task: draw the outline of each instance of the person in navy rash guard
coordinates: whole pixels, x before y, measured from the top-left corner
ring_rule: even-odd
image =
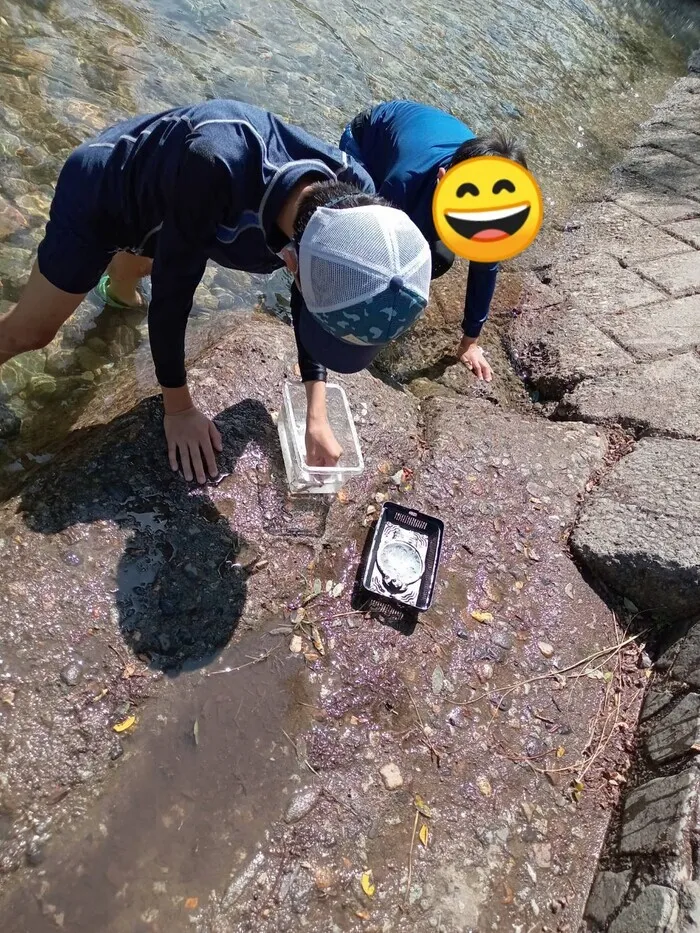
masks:
[[[164,425],[170,466],[201,482],[217,473],[216,454],[223,446],[216,426],[196,408],[187,386],[185,367],[185,332],[195,290],[209,261],[253,273],[269,273],[286,265],[294,277],[291,305],[301,373],[307,392],[306,453],[308,465],[333,466],[343,453],[328,423],[325,399],[326,367],[345,374],[367,368],[381,348],[407,330],[426,308],[430,284],[431,256],[427,241],[406,214],[377,197],[371,175],[348,154],[259,108],[232,100],[215,100],[135,118],[109,128],[71,153],[60,174],[45,234],[32,273],[17,305],[0,319],[0,365],[20,353],[46,346],[92,288],[108,304],[121,309],[143,306],[137,283],[151,274],[152,296],[148,311],[149,339],[164,406]]]
[[[437,237],[432,216],[432,201],[436,185],[450,167],[469,158],[487,155],[498,155],[514,160],[527,167],[523,150],[517,141],[497,131],[485,136],[476,136],[461,120],[433,107],[408,100],[393,100],[363,111],[348,124],[340,141],[340,148],[361,163],[371,176],[379,195],[407,213],[428,240],[432,254],[432,278],[443,275],[452,265],[454,256]],[[457,351],[458,358],[481,379],[492,380],[492,371],[478,343],[478,337],[487,318],[496,283],[498,265],[470,262],[461,339]]]

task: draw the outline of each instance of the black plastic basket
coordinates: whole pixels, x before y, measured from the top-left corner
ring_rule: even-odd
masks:
[[[386,502],[383,507],[374,530],[371,544],[362,577],[362,586],[367,592],[413,610],[426,611],[432,604],[445,526],[441,520],[394,503]],[[422,571],[420,577],[405,587],[401,587],[388,578],[381,566],[382,549],[392,543],[399,543],[417,551],[422,561]]]

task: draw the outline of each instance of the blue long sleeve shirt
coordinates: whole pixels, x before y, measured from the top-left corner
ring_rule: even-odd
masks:
[[[226,267],[266,274],[284,265],[279,254],[288,241],[275,222],[288,195],[302,178],[340,179],[373,194],[375,186],[366,170],[346,153],[256,107],[231,100],[213,100],[205,103],[133,119],[110,128],[89,144],[96,149],[110,149],[100,183],[100,215],[108,225],[111,241],[133,248],[148,242],[153,243],[152,299],[149,310],[149,334],[158,382],[167,388],[185,384],[184,337],[194,295],[209,258]],[[324,371],[300,350],[300,367],[305,378],[323,378]]]
[[[454,257],[439,239],[432,219],[432,203],[439,167],[447,168],[460,145],[476,136],[462,121],[438,109],[412,101],[396,100],[378,105],[355,120],[343,135],[339,146],[362,163],[372,177],[377,193],[407,213],[426,237],[433,255],[433,278],[449,269]],[[463,324],[464,333],[470,337],[477,338],[487,318],[496,283],[498,265],[470,262],[469,267]]]

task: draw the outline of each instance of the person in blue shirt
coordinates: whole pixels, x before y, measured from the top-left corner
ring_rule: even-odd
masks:
[[[28,282],[16,306],[0,320],[0,364],[25,351],[45,347],[93,287],[106,302],[120,308],[139,306],[138,280],[150,273],[153,287],[148,316],[150,344],[164,405],[164,426],[171,467],[200,482],[217,473],[215,451],[223,449],[221,437],[213,423],[197,409],[187,387],[185,367],[185,332],[194,294],[208,261],[253,273],[269,273],[286,265],[293,275],[292,310],[301,373],[307,389],[306,453],[309,465],[334,465],[342,452],[330,428],[325,408],[325,366],[340,372],[356,372],[368,366],[381,348],[409,328],[426,307],[430,282],[430,250],[423,236],[406,214],[377,197],[371,175],[350,156],[257,107],[230,100],[215,100],[132,119],[109,128],[71,153],[60,174],[44,238]],[[401,257],[394,245],[401,241]]]
[[[433,279],[443,274],[452,266],[455,257],[440,240],[433,224],[432,201],[436,185],[450,167],[469,158],[486,155],[498,155],[514,160],[527,167],[524,151],[517,141],[497,131],[487,136],[477,136],[462,121],[434,107],[407,100],[396,100],[380,104],[357,115],[345,129],[339,147],[361,163],[371,176],[378,194],[408,214],[428,240],[433,258]],[[469,263],[462,336],[456,355],[479,379],[492,380],[492,371],[478,343],[478,337],[487,318],[496,283],[498,264]]]

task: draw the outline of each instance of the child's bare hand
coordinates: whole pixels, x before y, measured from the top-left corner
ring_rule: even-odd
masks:
[[[493,376],[493,372],[480,347],[470,338],[464,336],[457,350],[457,355],[461,362],[474,373],[477,378],[488,382],[492,381]]]
[[[336,466],[343,452],[342,448],[336,439],[327,421],[322,420],[313,422],[307,425],[306,438],[306,461],[308,466]]]
[[[199,483],[204,483],[206,479],[205,465],[210,477],[216,477],[218,470],[214,451],[222,451],[221,435],[211,420],[194,407],[175,414],[166,414],[164,418],[164,427],[167,441],[170,466],[174,471],[178,471],[178,457],[186,480],[191,481],[194,475]]]

